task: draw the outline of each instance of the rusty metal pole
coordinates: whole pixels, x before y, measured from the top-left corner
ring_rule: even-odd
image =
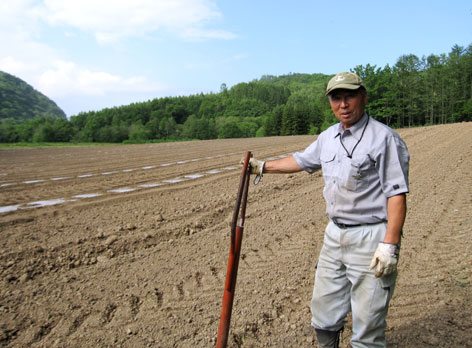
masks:
[[[235,290],[240,254],[243,233],[246,207],[250,175],[249,168],[249,160],[251,157],[251,152],[247,152],[243,166],[233,217],[231,228],[231,244],[230,248],[227,272],[224,291],[217,342],[216,348],[225,348],[227,344],[230,323]],[[241,216],[238,224],[238,218],[239,212]]]

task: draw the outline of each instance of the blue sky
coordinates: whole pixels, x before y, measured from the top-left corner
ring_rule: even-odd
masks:
[[[358,65],[393,65],[402,54],[426,55],[448,53],[453,45],[467,46],[472,43],[472,2],[468,1],[373,1],[311,1],[223,0],[219,1],[201,0],[2,0],[0,4],[0,69],[21,78],[52,99],[71,117],[82,111],[95,110],[168,96],[218,92],[222,82],[229,87],[240,82],[247,82],[265,75],[282,75],[290,73],[320,73],[331,74],[352,69]]]

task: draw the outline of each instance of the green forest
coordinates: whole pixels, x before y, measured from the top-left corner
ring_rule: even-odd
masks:
[[[0,120],[0,142],[87,142],[134,143],[191,139],[212,139],[309,134],[317,134],[337,122],[330,109],[328,99],[324,96],[326,85],[332,75],[291,73],[283,76],[267,75],[253,81],[240,83],[229,88],[223,83],[218,93],[158,98],[149,101],[95,111],[79,113],[69,119],[41,116],[20,121],[10,118]],[[393,66],[378,67],[370,64],[357,66],[351,69],[365,80],[369,99],[367,110],[369,114],[378,120],[394,128],[410,127],[468,121],[472,121],[472,44],[465,48],[455,44],[449,53],[419,57],[412,54],[400,56]]]

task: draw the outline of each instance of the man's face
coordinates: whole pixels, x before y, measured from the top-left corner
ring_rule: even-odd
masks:
[[[359,90],[353,90],[339,89],[329,93],[329,99],[332,110],[335,116],[341,123],[344,129],[350,128],[354,124],[363,116],[367,101],[367,97],[366,93]]]

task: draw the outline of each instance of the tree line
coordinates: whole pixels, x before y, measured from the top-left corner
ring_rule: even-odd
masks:
[[[291,74],[281,76],[264,75],[258,80],[238,84],[229,89],[222,83],[219,93],[202,94],[188,96],[157,98],[149,101],[95,111],[79,113],[68,120],[43,117],[31,119],[24,122],[4,121],[0,124],[0,142],[133,142],[253,137],[307,134],[316,134],[337,122],[332,113],[327,99],[324,95],[327,83],[332,76],[321,74]],[[400,56],[394,66],[377,67],[369,64],[356,66],[352,70],[365,80],[369,99],[367,110],[370,115],[382,122],[396,128],[471,121],[472,115],[472,44],[466,48],[455,45],[448,54],[424,56],[420,58],[412,54]]]

